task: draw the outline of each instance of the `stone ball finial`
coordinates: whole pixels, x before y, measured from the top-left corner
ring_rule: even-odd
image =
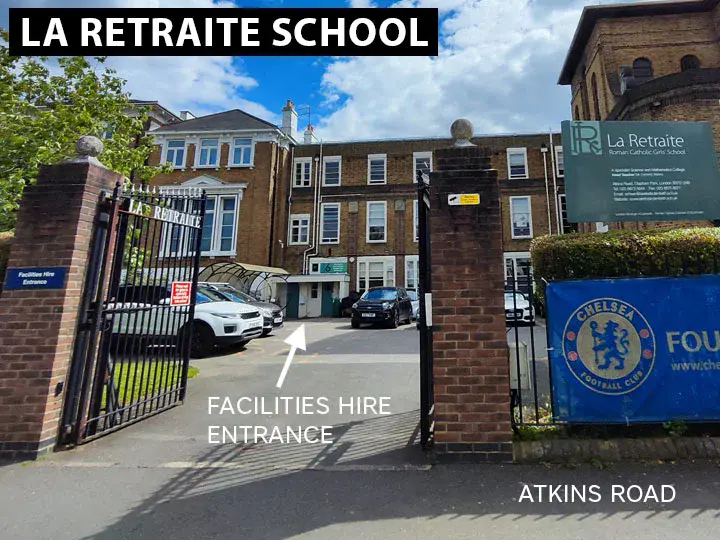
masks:
[[[104,146],[101,140],[94,136],[85,135],[81,137],[76,144],[76,151],[78,155],[85,156],[96,157],[102,153]]]
[[[450,129],[454,142],[453,146],[475,146],[470,141],[474,133],[474,128],[472,123],[467,119],[461,118],[454,121]]]

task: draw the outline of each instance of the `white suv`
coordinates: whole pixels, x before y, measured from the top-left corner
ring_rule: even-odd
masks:
[[[215,345],[230,344],[236,344],[245,345],[252,339],[263,336],[263,317],[258,308],[244,304],[228,301],[221,295],[211,289],[199,286],[192,329],[191,354],[195,357],[202,357],[211,353]]]
[[[198,358],[210,355],[216,345],[231,344],[246,345],[250,340],[263,336],[263,316],[256,307],[229,301],[214,290],[198,286],[194,318],[190,324],[186,324],[188,306],[169,307],[169,293],[164,286],[134,287],[121,287],[116,301],[107,305],[105,312],[107,319],[112,321],[112,334],[115,339],[138,339],[144,336],[151,337],[152,342],[177,342],[179,333],[188,330],[192,330],[191,345],[191,356]]]

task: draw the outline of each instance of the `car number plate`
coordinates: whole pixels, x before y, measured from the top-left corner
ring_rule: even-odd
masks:
[[[363,312],[362,317],[373,317],[376,315],[373,313],[364,313]]]
[[[280,323],[284,320],[283,319],[282,317],[278,317],[274,319],[274,322],[276,323]]]
[[[253,328],[260,327],[262,326],[262,322],[253,322],[255,323],[251,323],[250,327]]]

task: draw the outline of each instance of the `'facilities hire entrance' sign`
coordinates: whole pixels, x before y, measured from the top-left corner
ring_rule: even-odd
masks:
[[[563,121],[562,126],[564,167],[568,218],[569,222],[707,220],[720,218],[720,174],[711,125],[706,122],[619,122]]]

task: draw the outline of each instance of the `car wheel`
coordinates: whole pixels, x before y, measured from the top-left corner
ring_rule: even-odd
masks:
[[[358,321],[354,320],[352,320],[351,323],[351,327],[354,329],[356,329],[360,327],[360,323]]]
[[[396,310],[391,322],[391,328],[398,328],[398,327],[400,323],[400,317],[399,310]]]
[[[211,328],[205,324],[201,323],[193,323],[191,339],[190,353],[193,358],[202,358],[207,356],[213,352],[215,337]]]

